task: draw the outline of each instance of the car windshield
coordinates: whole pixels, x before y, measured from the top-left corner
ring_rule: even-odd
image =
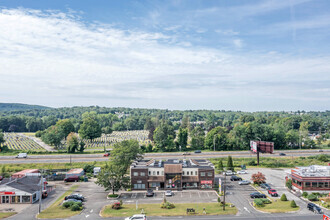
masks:
[[[171,191],[166,191],[166,193],[171,193]]]

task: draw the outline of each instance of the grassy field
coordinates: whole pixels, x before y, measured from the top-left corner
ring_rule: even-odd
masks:
[[[3,219],[11,216],[17,214],[16,212],[0,212],[0,219]]]
[[[206,211],[206,215],[233,215],[237,213],[236,207],[231,207],[227,206],[225,211],[222,210],[222,206],[218,203],[188,203],[184,204],[175,204],[176,207],[173,209],[164,209],[160,208],[160,204],[138,204],[138,210],[136,210],[136,206],[131,204],[129,205],[124,204],[122,209],[117,210],[111,209],[110,205],[104,207],[101,212],[101,217],[124,217],[131,216],[135,214],[140,214],[143,208],[144,213],[148,216],[186,216],[186,208],[193,208],[197,211],[195,215],[203,215],[203,207]]]
[[[291,201],[282,201],[278,200],[275,202],[270,203],[272,204],[265,204],[265,206],[263,207],[256,207],[258,206],[254,207],[258,210],[271,213],[283,213],[287,212],[298,211],[300,209],[299,207],[293,208],[292,209],[290,205]]]
[[[69,209],[63,208],[61,205],[62,202],[65,196],[69,195],[73,192],[78,188],[78,185],[74,185],[54,202],[53,204],[46,209],[41,212],[37,217],[40,218],[52,219],[57,218],[67,218],[75,215],[80,213],[80,211],[72,211]]]

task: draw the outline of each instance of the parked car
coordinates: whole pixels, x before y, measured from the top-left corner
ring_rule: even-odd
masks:
[[[262,183],[261,185],[260,183],[260,187],[266,189],[267,190],[271,189],[270,185],[266,183]]]
[[[107,152],[105,153],[104,153],[103,157],[109,157],[111,155],[109,154],[111,153]]]
[[[195,153],[201,153],[201,150],[196,150]]]
[[[274,189],[270,189],[268,190],[268,194],[269,194],[274,197],[277,197],[278,195],[277,191]]]
[[[125,218],[125,220],[147,220],[147,219],[146,215],[142,214],[137,214],[135,215],[134,215],[130,217]]]
[[[223,175],[230,176],[235,174],[237,173],[230,171],[232,170],[227,170],[227,171],[223,173]]]
[[[233,181],[242,181],[242,178],[235,175],[234,175],[232,176],[231,176],[230,180]]]
[[[82,203],[82,201],[81,200],[73,199],[66,199],[68,200],[64,200],[63,203],[72,202],[77,202]]]
[[[154,193],[152,189],[148,189],[146,193],[147,198],[148,197],[150,197],[154,196]]]
[[[286,156],[286,154],[284,153],[279,153],[279,156]]]
[[[72,194],[70,195],[65,197],[65,200],[72,199],[78,200],[83,202],[84,201],[84,197],[82,195],[78,194]]]
[[[191,155],[191,153],[189,152],[185,152],[181,155]]]
[[[313,203],[309,203],[308,202],[307,207],[309,210],[315,212],[313,213],[322,214],[323,213],[321,208],[315,204]]]
[[[241,185],[249,185],[251,182],[247,180],[242,180],[241,182],[240,180],[238,184]]]
[[[27,158],[27,153],[20,153],[15,157],[18,158]]]
[[[321,149],[319,150],[317,151],[319,152],[323,152],[323,150]]]
[[[266,198],[266,195],[259,192],[253,192],[255,193],[251,193],[250,196],[252,198]]]
[[[238,173],[236,174],[245,174],[249,173],[245,170],[241,170],[236,172]]]
[[[165,196],[172,196],[173,194],[171,190],[167,190],[166,192],[165,190]]]
[[[65,177],[64,182],[78,182],[79,181],[79,177],[77,176],[71,176],[66,178]]]

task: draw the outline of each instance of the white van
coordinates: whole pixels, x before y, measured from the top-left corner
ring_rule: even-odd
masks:
[[[27,153],[20,153],[15,157],[18,158],[27,158]]]
[[[99,175],[97,174],[101,171],[101,167],[94,167],[93,172],[94,176]]]

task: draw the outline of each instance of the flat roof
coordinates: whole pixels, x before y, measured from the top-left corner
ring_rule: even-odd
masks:
[[[39,169],[27,169],[20,171],[13,174],[11,175],[14,176],[19,175],[23,175],[27,173],[39,173]]]
[[[145,159],[141,159],[143,160],[135,161],[131,164],[131,168],[164,168],[166,164],[167,165],[181,165],[183,169],[186,168],[201,168],[210,169],[210,168],[214,169],[214,165],[209,161],[205,159],[174,159],[160,160],[150,159],[152,160]]]
[[[312,166],[302,167],[297,167],[293,169],[292,170],[292,174],[294,174],[298,175],[302,177],[329,177],[330,179],[330,166],[310,165]]]
[[[76,169],[72,169],[67,172],[67,174],[78,174],[84,171],[82,168],[74,168]]]

